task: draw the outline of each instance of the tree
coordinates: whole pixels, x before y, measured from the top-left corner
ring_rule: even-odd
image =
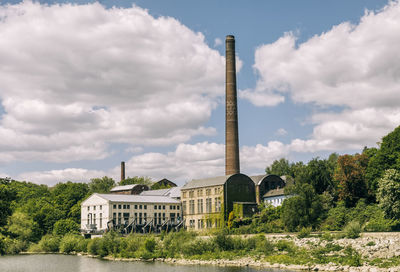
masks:
[[[40,240],[40,232],[38,228],[38,223],[34,222],[32,218],[25,213],[18,211],[17,211],[12,214],[13,215],[9,218],[8,229],[13,235],[17,236],[20,240],[27,241],[36,241]]]
[[[73,206],[75,205],[87,196],[89,191],[89,186],[84,183],[74,183],[69,181],[65,183],[59,183],[50,189],[51,197],[55,204],[57,208],[62,210],[66,217],[70,213]]]
[[[58,220],[54,225],[53,232],[56,235],[61,235],[63,236],[68,233],[79,233],[79,224],[76,223],[73,219],[69,218],[65,219]]]
[[[266,173],[267,174],[271,174],[281,176],[287,175],[291,175],[291,166],[289,163],[289,161],[283,158],[279,159],[281,160],[275,160],[270,166],[265,169]]]
[[[304,183],[298,183],[291,188],[286,188],[286,193],[294,196],[287,199],[283,202],[281,218],[286,228],[290,231],[294,231],[299,229],[303,227],[307,227],[312,226],[313,228],[317,227],[320,223],[323,217],[325,212],[324,207],[323,200],[322,196],[317,194],[314,189],[310,184]]]
[[[393,169],[389,169],[385,171],[384,176],[379,180],[378,185],[377,198],[379,205],[384,211],[387,217],[394,219],[400,219],[400,171]]]
[[[87,185],[89,185],[89,189],[90,193],[108,193],[116,184],[114,180],[113,179],[106,176],[102,177],[104,178],[95,178],[91,179],[91,182]]]
[[[7,224],[7,217],[12,214],[11,203],[16,197],[16,192],[10,186],[11,179],[7,178],[0,178],[0,227],[1,227]]]
[[[129,177],[124,180],[123,180],[118,183],[118,185],[123,185],[138,184],[151,186],[153,182],[151,178],[149,177],[140,176],[136,176],[134,177]]]
[[[380,144],[379,148],[375,153],[375,150],[367,150],[366,154],[370,157],[367,170],[366,175],[369,190],[373,196],[376,192],[378,187],[378,182],[379,180],[387,169],[393,169],[400,170],[400,125],[390,133],[382,138],[382,142]]]
[[[339,200],[345,201],[347,207],[352,207],[356,204],[359,199],[367,197],[367,187],[365,174],[368,163],[368,159],[367,155],[363,154],[357,154],[353,155],[343,155],[338,158],[338,164],[335,170],[334,178],[339,184]]]

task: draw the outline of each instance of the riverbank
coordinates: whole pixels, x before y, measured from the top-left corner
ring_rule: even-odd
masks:
[[[297,238],[295,234],[265,234],[266,238],[276,245],[280,243],[279,241],[291,241],[298,248],[311,252],[320,249],[332,248],[337,250],[326,250],[327,261],[331,256],[334,261],[335,254],[340,258],[348,248],[352,248],[355,255],[360,257],[360,261],[359,266],[343,265],[334,262],[322,263],[310,263],[302,264],[296,263],[296,258],[285,258],[282,256],[288,256],[287,252],[280,252],[283,254],[275,255],[270,263],[268,256],[245,257],[241,257],[233,259],[208,259],[208,260],[192,258],[188,259],[180,258],[156,258],[151,261],[167,262],[166,263],[182,265],[205,265],[228,266],[234,266],[243,267],[248,266],[261,269],[268,268],[294,270],[321,271],[358,271],[362,272],[395,271],[400,271],[400,232],[391,233],[362,233],[360,237],[355,239],[350,239],[346,238],[336,239],[322,236],[318,237]],[[103,259],[118,261],[143,261],[143,259],[137,258],[119,258],[107,256]],[[324,262],[324,258],[321,257],[320,261]],[[279,259],[284,262],[279,263]],[[292,259],[294,263],[290,263]]]
[[[400,233],[362,233],[360,237],[355,239],[342,238],[340,233],[316,233],[304,238],[300,238],[295,234],[265,234],[232,236],[221,233],[214,236],[198,236],[194,233],[185,232],[171,233],[164,236],[144,235],[134,235],[126,237],[119,237],[111,233],[102,238],[97,238],[86,240],[78,236],[67,236],[61,239],[58,250],[55,244],[53,252],[69,253],[81,255],[115,261],[153,261],[181,265],[202,265],[251,267],[263,269],[268,268],[293,270],[328,271],[400,271]],[[48,248],[53,245],[54,239],[47,239],[32,248],[34,254],[40,253],[39,249]]]

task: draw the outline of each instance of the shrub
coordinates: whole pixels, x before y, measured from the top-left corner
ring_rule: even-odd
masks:
[[[301,239],[304,238],[309,237],[311,233],[311,228],[309,227],[307,228],[303,227],[300,231],[297,236],[297,238]]]
[[[144,245],[145,249],[150,252],[153,253],[156,247],[156,242],[154,238],[155,237],[150,237],[146,239]]]
[[[283,240],[279,240],[275,245],[279,251],[288,251],[286,252],[291,253],[295,252],[296,248],[293,241]]]
[[[107,248],[104,246],[103,239],[101,238],[94,238],[88,243],[87,247],[88,253],[92,254],[93,255],[97,255],[101,257],[107,256],[108,254]]]
[[[59,236],[51,235],[51,234],[44,235],[38,244],[39,249],[43,252],[58,252],[59,250],[60,243],[61,239]]]
[[[57,235],[61,235],[61,236],[65,235],[69,233],[73,233],[78,234],[79,232],[79,224],[76,223],[73,219],[69,218],[65,219],[58,220],[54,225],[53,232],[53,234]]]
[[[344,231],[346,237],[352,239],[354,239],[360,237],[361,229],[362,231],[360,223],[357,221],[350,221],[346,226],[343,231]]]
[[[366,246],[374,246],[377,244],[373,241],[371,241],[367,243]]]
[[[86,251],[86,249],[82,250],[81,250],[80,246],[82,246],[82,244],[80,244],[82,240],[85,240],[82,236],[73,234],[68,234],[62,238],[60,242],[60,252],[64,253],[79,252]]]
[[[350,246],[347,246],[344,251],[345,255],[342,259],[342,264],[346,265],[355,266],[357,267],[362,265],[362,261],[361,256],[357,251]]]
[[[223,251],[227,251],[235,249],[234,248],[234,244],[233,239],[229,236],[222,232],[221,232],[214,236],[213,241],[219,250]]]
[[[256,250],[260,252],[265,254],[266,255],[270,255],[274,250],[274,245],[267,239],[266,239],[264,235],[258,235],[257,238],[256,246]]]
[[[194,240],[197,234],[193,232],[182,230],[178,232],[171,232],[166,235],[163,242],[163,249],[166,256],[167,257],[172,257],[170,258],[178,257],[182,252],[182,250],[188,242]]]
[[[183,254],[187,256],[200,255],[201,255],[207,252],[213,252],[214,246],[209,240],[201,239],[198,238],[184,245],[186,246],[182,249]]]

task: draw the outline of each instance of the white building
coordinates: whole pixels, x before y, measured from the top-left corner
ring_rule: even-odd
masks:
[[[85,233],[93,233],[106,231],[108,227],[114,227],[125,228],[129,226],[134,226],[142,229],[145,227],[159,227],[166,223],[176,224],[182,221],[182,213],[181,204],[179,200],[166,196],[136,195],[100,194],[95,193],[81,203],[81,231]]]

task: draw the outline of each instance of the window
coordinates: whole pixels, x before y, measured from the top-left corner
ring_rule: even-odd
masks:
[[[211,194],[211,189],[206,189],[206,196],[212,195]]]
[[[138,205],[136,203],[134,206],[135,209],[138,209]]]
[[[202,229],[203,227],[203,220],[202,219],[198,219],[198,229]]]
[[[141,226],[142,222],[142,213],[139,213],[139,223]]]
[[[87,221],[88,224],[90,224],[90,215],[92,214],[88,214]]]
[[[163,215],[163,221],[167,220],[166,219],[165,213],[161,214]]]
[[[93,206],[93,210],[96,210],[96,206]]]
[[[182,192],[182,198],[186,198],[187,194],[187,192]]]
[[[147,205],[144,205],[144,209],[147,209]]]
[[[157,223],[157,213],[154,213],[154,218],[153,225],[156,225]]]
[[[123,209],[126,209],[126,205],[123,205]]]
[[[142,205],[139,205],[139,209],[142,209]]]
[[[164,211],[166,207],[164,204],[163,207]]]
[[[115,204],[113,204],[113,209],[116,209],[117,207],[117,205]]]
[[[221,210],[221,202],[220,197],[216,197],[215,200],[215,212],[220,212]]]
[[[136,213],[134,213],[135,220],[137,220],[138,216],[138,214]]]
[[[121,209],[121,204],[119,204],[118,207],[118,209]]]
[[[212,223],[211,219],[207,219],[206,222],[207,228],[211,228],[212,227]]]
[[[96,214],[93,214],[93,221],[95,225],[96,223]]]
[[[158,209],[161,210],[161,205],[160,206],[159,204]]]
[[[194,191],[189,191],[189,198],[193,198],[194,196]]]
[[[127,205],[127,209],[130,209],[130,205]]]
[[[190,228],[194,228],[195,226],[195,220],[190,220],[189,222],[189,226]]]
[[[102,227],[102,213],[100,213],[100,230]],[[100,205],[100,207],[101,207],[101,206]]]
[[[90,206],[89,207],[88,205],[87,210],[90,211]]]
[[[100,210],[102,210],[102,205],[99,206]]]
[[[189,203],[189,214],[194,214],[195,212],[195,207],[194,200],[190,200]]]
[[[197,204],[198,208],[197,206],[197,212],[199,213],[201,213],[205,212],[203,210],[203,199],[199,199],[197,200]]]
[[[217,194],[218,190],[217,188],[214,188],[214,194]]]
[[[113,213],[113,219],[116,219],[116,213]]]
[[[176,206],[177,208],[178,211],[180,208],[180,206]]]
[[[211,198],[207,198],[206,201],[206,213],[211,213],[212,211],[212,200]]]
[[[182,205],[183,215],[186,215],[187,210],[186,209],[186,203],[188,202],[184,201],[183,200]]]
[[[203,191],[204,190],[200,189],[198,190],[197,191],[197,196],[200,197],[203,195]]]
[[[144,213],[144,220],[146,223],[147,219],[147,213]]]

